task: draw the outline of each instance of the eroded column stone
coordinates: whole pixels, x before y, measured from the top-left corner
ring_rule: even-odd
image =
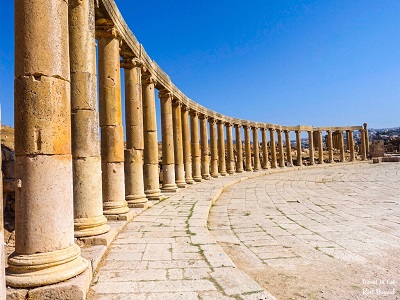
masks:
[[[4,228],[3,223],[4,225],[3,216],[4,207],[3,204],[3,192],[1,192],[0,195],[0,205],[1,209],[0,214],[0,299],[6,299],[6,294],[5,273],[5,257],[4,244],[5,246],[4,239]],[[3,183],[2,172],[0,172],[0,191],[3,191]],[[2,169],[2,165],[1,148],[0,151],[0,169]],[[0,111],[0,129],[1,127],[1,109]],[[0,142],[1,140],[1,129],[0,131]]]
[[[182,140],[183,154],[184,166],[185,180],[187,184],[193,184],[194,182],[192,174],[192,158],[190,134],[189,125],[189,108],[187,107],[182,107],[181,115],[182,133]],[[200,178],[201,180],[201,175]]]
[[[159,95],[161,107],[161,118],[162,140],[162,176],[163,174],[162,189],[161,187],[162,192],[176,192],[177,188],[178,188],[175,182],[175,168],[174,145],[174,135],[172,113],[172,102],[173,96],[168,90],[160,91]]]
[[[339,143],[340,157],[340,161],[343,162],[345,161],[345,157],[344,140],[344,136],[342,131],[340,131],[338,135],[339,137]]]
[[[124,157],[125,161],[124,165],[125,169],[125,198],[129,207],[143,208],[148,206],[149,202],[144,192],[143,163],[144,140],[143,133],[143,120],[142,97],[142,90],[141,69],[143,64],[138,58],[129,58],[122,61],[120,66],[124,68],[125,94],[125,108],[126,130],[126,147]]]
[[[174,101],[172,108],[173,126],[173,132],[174,146],[175,168],[175,179],[176,185],[180,188],[185,188],[186,186],[185,172],[184,161],[183,147],[182,132],[182,114],[181,116],[182,106],[179,101]]]
[[[281,129],[277,129],[278,142],[279,156],[279,167],[285,167],[284,153],[283,144],[282,131]]]
[[[267,131],[266,128],[261,128],[262,136],[262,152],[263,156],[262,167],[263,169],[267,169],[269,168],[268,149],[267,135]]]
[[[254,162],[254,171],[257,171],[261,169],[260,160],[259,148],[258,135],[258,129],[257,127],[253,127],[252,129],[253,133],[253,144]]]
[[[368,128],[367,123],[364,123],[363,125],[365,137],[365,146],[366,156],[368,156],[369,152],[369,139]]]
[[[252,165],[251,147],[250,134],[250,127],[246,125],[244,126],[245,142],[245,171],[251,171],[253,170]]]
[[[318,150],[319,158],[318,162],[319,164],[323,164],[324,163],[323,152],[323,146],[322,131],[320,130],[317,131],[318,137]]]
[[[308,130],[309,146],[309,157],[310,165],[314,165],[315,162],[314,157],[314,147],[313,136],[313,132],[311,129],[309,132]]]
[[[233,146],[232,129],[232,124],[228,123],[225,124],[226,129],[227,139],[227,173],[230,174],[230,175],[235,173],[235,169],[234,150]]]
[[[211,163],[211,176],[215,178],[219,178],[218,167],[218,150],[217,139],[216,120],[213,118],[209,118],[210,134],[210,143]]]
[[[202,180],[201,165],[202,165],[201,160],[201,156],[199,133],[199,122],[198,113],[193,111],[190,113],[191,135],[191,140],[192,162],[192,170],[193,180],[196,182],[201,182]]]
[[[284,133],[285,131],[286,150],[287,157],[287,161],[289,165],[289,166],[293,166],[293,162],[291,149],[290,132],[289,130],[285,130]]]
[[[277,160],[276,151],[275,134],[275,129],[273,128],[269,128],[270,136],[270,140],[271,158],[271,168],[277,168]]]
[[[201,170],[202,178],[206,180],[210,180],[210,160],[209,156],[208,139],[207,121],[207,117],[205,115],[201,115],[200,118],[200,132],[201,154]]]
[[[217,123],[218,139],[218,171],[220,175],[225,176],[227,175],[226,168],[225,149],[224,127],[224,125],[222,121],[218,121]]]
[[[241,130],[241,126],[237,124],[235,124],[235,128],[236,146],[236,172],[238,173],[242,173],[243,171],[243,152],[242,145]]]
[[[361,153],[361,158],[363,161],[367,159],[367,152],[366,148],[367,143],[366,138],[366,133],[365,129],[361,129],[360,131],[361,137],[361,143],[360,147]]]
[[[328,136],[327,139],[328,157],[328,161],[329,163],[333,163],[334,162],[333,153],[333,140],[332,131],[330,130],[327,131]]]
[[[302,157],[302,153],[301,136],[301,131],[299,130],[297,130],[295,131],[296,135],[296,140],[297,158],[297,166],[303,166]]]
[[[80,255],[80,248],[74,242],[73,177],[72,173],[70,79],[68,23],[68,1],[46,0],[39,1],[17,0],[15,4],[15,38],[15,96],[14,100],[15,114],[16,195],[15,210],[15,251],[8,259],[8,267],[6,271],[7,286],[19,288],[29,288],[56,283],[69,279],[87,270],[88,264]]]
[[[71,85],[71,103],[73,175],[74,209],[74,229],[75,237],[84,237],[102,234],[108,231],[110,227],[106,224],[107,220],[103,214],[103,203],[101,187],[102,186],[101,163],[98,128],[99,126],[97,96],[96,63],[95,38],[95,26],[94,5],[93,1],[69,1],[69,30]]]
[[[350,161],[355,161],[355,156],[354,141],[354,137],[353,130],[349,130],[347,135],[349,139],[349,143],[350,157]]]
[[[156,120],[155,93],[154,89],[156,81],[150,74],[145,74],[142,78],[142,88],[143,110],[144,147],[144,153],[143,151],[144,163],[143,169],[144,177],[144,186],[146,197],[150,200],[159,200],[163,198],[163,196],[160,190],[159,177],[158,154],[157,122]]]
[[[100,95],[100,116],[101,138],[102,176],[103,200],[104,215],[116,215],[125,213],[129,211],[125,197],[124,160],[124,142],[122,122],[122,109],[120,89],[120,54],[119,56],[120,44],[116,29],[112,27],[98,28],[96,32],[99,42],[99,73]]]

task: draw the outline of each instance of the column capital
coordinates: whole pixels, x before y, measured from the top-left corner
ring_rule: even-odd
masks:
[[[267,129],[271,132],[273,132],[277,129],[273,128],[269,128]]]
[[[172,102],[173,98],[174,98],[173,93],[166,89],[163,89],[159,91],[158,96],[161,100],[171,100]]]
[[[186,109],[190,110],[189,111],[189,115],[194,116],[199,116],[200,115],[199,112],[195,111],[196,110],[190,109],[190,108],[186,106]]]
[[[200,120],[201,119],[208,119],[209,117],[207,115],[197,112],[197,114]]]
[[[142,83],[147,84],[156,84],[157,82],[155,77],[150,74],[143,74],[142,79]]]
[[[142,68],[144,64],[145,63],[141,60],[135,57],[130,57],[132,58],[126,58],[121,60],[120,63],[121,68],[128,69],[138,68]]]
[[[368,127],[367,123],[364,123],[363,125],[364,129],[367,129],[367,125]]]
[[[236,128],[240,128],[242,126],[239,124],[234,124],[235,129]]]
[[[96,26],[95,31],[95,35],[96,39],[103,39],[101,38],[112,39],[119,38],[118,30],[117,30],[115,26],[105,25],[107,26]]]
[[[172,101],[172,105],[175,107],[183,107],[183,103],[178,99],[173,97]]]
[[[224,122],[224,123],[226,127],[233,127],[233,124],[227,121]]]
[[[213,124],[216,124],[218,120],[216,118],[212,117],[209,116],[208,119],[209,122]]]

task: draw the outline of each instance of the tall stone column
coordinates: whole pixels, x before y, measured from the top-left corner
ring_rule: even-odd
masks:
[[[216,120],[213,118],[209,118],[210,134],[210,142],[211,162],[211,176],[215,178],[219,178],[218,167],[218,152],[217,137]]]
[[[189,108],[187,107],[182,107],[181,116],[182,132],[183,152],[184,164],[185,180],[187,184],[193,184],[194,182],[192,175],[192,159],[190,134],[189,125]]]
[[[327,143],[328,153],[328,159],[329,163],[333,163],[334,162],[333,153],[333,142],[332,131],[330,130],[327,131],[328,137]]]
[[[319,158],[318,162],[319,164],[323,164],[324,163],[323,152],[323,146],[322,131],[320,130],[317,131],[318,137],[318,154]]]
[[[69,279],[87,270],[88,264],[80,255],[80,248],[74,242],[73,176],[72,171],[71,138],[70,69],[68,39],[68,2],[52,0],[35,1],[17,0],[15,4],[15,38],[15,96],[14,100],[15,116],[16,193],[15,210],[15,251],[8,259],[8,267],[6,271],[7,286],[19,288],[29,288],[56,283]]]
[[[258,133],[258,128],[256,127],[252,127],[253,135],[253,144],[254,162],[254,171],[257,171],[261,169],[260,160],[259,148]]]
[[[225,149],[224,127],[224,124],[221,120],[217,122],[218,142],[218,171],[220,175],[225,176],[227,175],[226,168]]]
[[[144,177],[144,186],[146,197],[150,200],[159,200],[163,198],[163,196],[160,190],[159,177],[159,168],[157,128],[155,101],[155,93],[154,89],[156,80],[149,74],[145,74],[142,78],[142,88],[143,110],[143,119],[144,141],[144,153],[143,151],[144,165],[143,169]]]
[[[309,143],[309,155],[310,165],[313,165],[315,163],[314,158],[314,148],[313,135],[313,131],[311,130],[312,131],[308,131]]]
[[[302,153],[301,136],[301,132],[300,130],[296,130],[295,133],[296,133],[296,137],[297,161],[297,166],[303,166],[302,159]]]
[[[262,167],[263,169],[267,169],[269,168],[268,149],[267,136],[267,132],[266,128],[261,128],[262,136],[262,152],[263,156]]]
[[[279,167],[285,167],[284,153],[283,144],[282,131],[281,129],[277,129],[278,142],[279,156]]]
[[[369,152],[369,139],[368,128],[367,123],[364,123],[363,125],[365,137],[365,146],[366,156],[368,156]]]
[[[339,137],[339,141],[340,157],[340,161],[343,162],[345,161],[345,157],[344,142],[344,136],[342,131],[340,131],[338,135]]]
[[[144,192],[143,163],[144,140],[143,133],[143,120],[142,97],[142,85],[141,74],[142,62],[135,58],[129,58],[122,61],[120,66],[124,68],[125,96],[125,108],[126,130],[126,146],[124,158],[125,158],[125,198],[129,207],[146,207],[150,204]]]
[[[228,123],[225,124],[226,129],[227,139],[227,173],[230,174],[230,175],[235,173],[235,169],[234,150],[233,146],[232,129],[232,124]]]
[[[178,188],[175,182],[175,168],[174,145],[174,136],[172,114],[172,103],[173,95],[168,91],[161,91],[159,95],[161,107],[161,119],[162,141],[162,179],[163,177],[161,191],[170,193],[172,192],[176,192],[177,188]]]
[[[347,135],[349,139],[349,143],[350,157],[350,161],[355,161],[355,156],[354,141],[354,137],[353,130],[349,130]]]
[[[292,166],[293,166],[293,162],[291,149],[290,132],[289,130],[285,130],[285,134],[286,148],[287,160],[289,165]]]
[[[182,116],[181,112],[183,107],[179,101],[175,101],[172,108],[173,126],[173,132],[174,146],[175,168],[175,179],[176,185],[180,188],[185,188],[186,186],[185,172],[184,161],[183,147],[182,130]]]
[[[104,215],[116,215],[125,213],[129,211],[125,197],[124,160],[124,142],[122,122],[122,108],[120,90],[120,43],[115,28],[98,28],[96,33],[99,41],[99,73],[100,95],[100,116],[101,138],[102,176],[103,200]]]
[[[198,123],[199,125],[198,113],[193,111],[190,113],[191,135],[191,140],[192,162],[192,170],[193,180],[196,182],[201,182],[202,180],[201,165],[202,165],[201,160],[200,142],[199,136],[199,132]]]
[[[208,139],[207,121],[207,117],[205,115],[201,115],[200,118],[200,132],[201,154],[201,170],[202,178],[206,180],[210,180],[210,160],[209,156]]]
[[[361,129],[360,131],[361,135],[361,158],[364,162],[367,158],[367,156],[366,147],[367,143],[366,138],[366,134],[365,129]]]
[[[270,140],[271,158],[271,168],[277,168],[277,160],[276,151],[275,134],[275,129],[273,128],[269,128],[270,134]]]
[[[94,3],[88,0],[79,2],[69,1],[69,44],[71,80],[71,105],[72,149],[74,205],[74,227],[75,237],[84,237],[102,234],[108,231],[110,227],[106,224],[107,220],[103,214],[103,205],[102,192],[100,188],[102,184],[101,163],[98,128],[99,126],[97,96],[96,63]]]
[[[241,130],[241,126],[237,124],[235,124],[235,128],[236,146],[236,170],[237,173],[241,173],[244,171],[243,168],[243,152],[242,145]]]
[[[251,151],[250,132],[250,127],[246,125],[245,127],[244,125],[245,141],[245,171],[251,171],[253,170],[252,165]]]

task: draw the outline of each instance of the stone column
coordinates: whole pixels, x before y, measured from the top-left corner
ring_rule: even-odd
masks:
[[[235,124],[235,128],[236,146],[236,168],[236,172],[238,173],[242,173],[243,171],[243,152],[242,145],[241,130],[241,126],[237,124]]]
[[[347,135],[349,139],[349,143],[350,157],[350,161],[355,161],[355,154],[354,143],[354,139],[353,130],[349,130]]]
[[[334,162],[333,153],[333,142],[332,131],[330,130],[327,131],[328,135],[327,145],[328,151],[328,159],[329,163],[333,163]]]
[[[279,156],[279,167],[285,167],[284,153],[283,144],[282,131],[281,129],[277,129],[278,142]]]
[[[277,168],[277,160],[276,151],[275,134],[275,129],[273,128],[269,128],[270,134],[270,140],[271,158],[271,168]]]
[[[339,141],[340,157],[340,161],[343,162],[345,161],[345,157],[344,142],[344,136],[342,131],[340,131],[339,134]]]
[[[176,192],[177,188],[178,188],[175,182],[175,168],[174,145],[174,133],[173,129],[172,108],[172,103],[173,95],[168,91],[164,90],[159,92],[160,103],[161,109],[161,113],[162,147],[162,185],[161,191],[170,193],[172,192]]]
[[[183,152],[184,164],[185,180],[187,184],[193,184],[194,182],[192,175],[192,159],[190,134],[189,125],[189,108],[187,107],[182,107],[181,116],[182,132]],[[201,180],[201,175],[200,178]]]
[[[367,143],[366,138],[366,134],[365,129],[361,129],[360,131],[361,135],[361,158],[364,162],[367,158],[367,156],[366,147]]]
[[[199,125],[198,113],[193,111],[190,113],[191,133],[191,141],[192,163],[192,170],[193,180],[196,182],[201,182],[202,180],[201,167],[202,163],[201,162],[201,154],[199,140],[199,132],[198,123]]]
[[[318,137],[318,155],[319,157],[318,164],[322,164],[324,163],[323,152],[323,146],[322,131],[320,130],[317,131]]]
[[[234,174],[235,170],[234,150],[233,146],[232,129],[232,124],[228,123],[225,124],[226,129],[227,139],[227,173],[231,175],[232,174]]]
[[[267,136],[267,132],[266,128],[261,128],[262,136],[262,152],[263,156],[262,167],[264,169],[268,169],[269,167],[268,150]]]
[[[211,162],[211,176],[215,178],[219,178],[218,167],[218,152],[217,137],[216,120],[213,118],[209,118],[210,134],[210,142]]]
[[[185,172],[184,159],[183,149],[182,130],[182,116],[181,112],[183,107],[179,101],[175,101],[172,108],[173,126],[173,132],[174,146],[175,168],[175,181],[178,188],[185,188],[186,186]]]
[[[210,180],[210,160],[209,156],[208,139],[207,121],[207,117],[205,115],[201,115],[200,118],[200,132],[201,154],[201,170],[202,178],[206,180]]]
[[[102,176],[103,199],[104,215],[116,215],[125,213],[129,211],[125,197],[124,160],[124,142],[122,122],[122,108],[120,90],[120,57],[119,52],[120,43],[115,28],[103,28],[102,30],[98,29],[96,33],[99,40],[99,73],[100,95],[100,116],[101,138]]]
[[[217,122],[218,142],[218,171],[222,177],[227,175],[226,168],[225,149],[224,127],[224,124],[221,120]]]
[[[81,256],[80,248],[74,242],[73,176],[72,172],[71,133],[70,74],[68,38],[68,2],[52,0],[35,1],[19,0],[15,5],[15,44],[15,96],[14,100],[15,118],[16,192],[15,213],[15,251],[8,259],[8,267],[6,271],[7,286],[19,288],[29,288],[56,283],[69,279],[88,269],[88,263]]]
[[[365,146],[366,156],[370,155],[369,154],[369,137],[367,123],[364,123],[363,125],[365,137]]]
[[[155,85],[155,79],[148,74],[145,74],[142,78],[142,88],[143,110],[143,119],[144,141],[144,153],[143,151],[144,165],[143,169],[144,177],[144,186],[146,197],[150,200],[159,200],[163,198],[163,196],[160,190],[159,177],[159,168],[157,127],[156,118],[155,97],[155,93],[154,89]]]
[[[245,141],[245,171],[251,171],[253,170],[252,166],[251,151],[250,132],[250,127],[246,125],[245,127],[244,125]]]
[[[0,195],[0,205],[1,209],[0,214],[0,299],[6,299],[6,295],[5,274],[5,261],[4,240],[4,228],[3,223],[4,225],[3,216],[4,207],[3,202],[3,192],[1,192]],[[0,191],[3,191],[3,183],[2,172],[0,172]],[[1,145],[0,148],[0,169],[3,169],[2,168]],[[1,127],[1,106],[0,108],[0,129]],[[0,142],[1,140],[1,129],[0,131]]]
[[[285,134],[286,148],[287,159],[289,166],[293,166],[293,162],[291,149],[290,132],[289,130],[285,130]]]
[[[71,105],[72,149],[74,205],[74,227],[75,237],[84,237],[102,234],[108,231],[110,227],[106,224],[107,220],[103,214],[103,203],[101,187],[102,183],[101,171],[100,142],[98,130],[99,126],[97,96],[96,65],[94,3],[90,1],[69,1],[69,44],[71,80]]]
[[[149,203],[144,192],[143,163],[143,152],[144,148],[143,125],[142,94],[142,87],[141,72],[142,62],[135,58],[130,58],[122,61],[120,66],[124,68],[125,94],[125,108],[126,130],[126,147],[124,156],[125,160],[124,168],[125,172],[125,198],[129,207],[133,207],[140,208],[147,207]]]
[[[313,131],[311,130],[312,131],[308,131],[309,143],[309,157],[310,165],[314,165],[315,161],[314,160],[314,150],[313,135]]]
[[[301,131],[299,130],[297,130],[295,131],[296,135],[296,142],[297,162],[297,166],[303,166],[302,159],[302,153],[301,136]]]
[[[258,132],[258,128],[256,127],[252,127],[253,135],[253,144],[254,162],[254,171],[257,171],[261,169],[260,160],[259,149]]]

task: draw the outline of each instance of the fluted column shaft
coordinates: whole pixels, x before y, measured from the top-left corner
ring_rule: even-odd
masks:
[[[322,131],[320,130],[317,131],[318,137],[318,154],[319,158],[318,162],[319,164],[323,164],[324,160],[323,155],[323,146]]]
[[[230,123],[226,123],[225,125],[226,129],[227,141],[227,173],[231,175],[231,174],[235,173],[235,167],[234,152],[233,143],[232,130],[232,126]]]
[[[259,149],[258,132],[258,128],[256,127],[252,127],[253,135],[253,145],[254,163],[254,171],[257,171],[261,169],[260,158]]]
[[[328,159],[329,163],[333,163],[334,162],[333,153],[333,141],[332,132],[333,131],[329,130],[327,132],[328,135],[327,140],[328,155]]]
[[[282,131],[281,129],[277,129],[278,143],[279,155],[279,167],[285,167],[284,153],[283,142]]]
[[[250,127],[248,126],[244,126],[245,140],[245,171],[251,171],[253,170],[252,165],[251,146],[250,135]]]
[[[345,157],[344,142],[344,136],[342,131],[340,131],[338,135],[339,137],[339,141],[340,157],[340,161],[343,162],[345,161]]]
[[[275,139],[275,129],[273,128],[271,128],[269,129],[270,133],[270,141],[271,159],[271,168],[277,168],[278,164],[277,163],[276,146]]]
[[[313,135],[313,131],[308,131],[309,145],[309,155],[310,165],[313,165],[315,163],[314,156],[314,148]]]
[[[211,162],[211,176],[215,178],[219,177],[218,168],[218,152],[217,135],[216,120],[212,118],[209,119],[210,133],[210,142]]]
[[[202,178],[208,180],[210,179],[210,160],[209,156],[208,139],[207,121],[207,117],[203,115],[200,118],[200,132],[201,154],[201,170]]]
[[[201,165],[202,165],[201,161],[201,157],[199,133],[199,121],[198,114],[195,112],[191,112],[190,116],[191,132],[191,141],[192,163],[192,170],[193,180],[196,182],[201,182],[202,180]]]
[[[297,159],[297,166],[301,166],[303,165],[302,160],[302,153],[301,136],[301,131],[297,130],[296,132],[295,130],[296,135],[296,139]]]
[[[238,173],[242,173],[243,171],[243,152],[242,145],[241,130],[241,126],[236,124],[235,127],[236,146],[236,172]]]
[[[173,126],[173,132],[174,146],[175,168],[175,179],[176,185],[180,188],[185,188],[186,186],[185,172],[184,161],[183,147],[182,130],[182,116],[181,112],[183,107],[179,101],[175,101],[172,108]]]
[[[69,5],[69,21],[70,55],[71,59],[70,63],[71,79],[72,147],[73,179],[74,205],[74,227],[75,237],[85,237],[106,233],[110,227],[106,224],[107,220],[103,214],[103,205],[102,190],[98,187],[102,186],[101,163],[98,128],[99,126],[97,98],[95,28],[94,5],[92,1],[83,1],[76,5]]]
[[[177,188],[178,188],[175,182],[175,167],[174,144],[174,135],[172,113],[172,101],[173,97],[172,94],[167,91],[163,91],[159,93],[161,109],[162,148],[162,185],[161,192],[176,192]]]
[[[289,130],[285,130],[285,135],[286,147],[287,161],[290,166],[293,166],[293,162],[291,149],[290,132]]]
[[[189,110],[187,107],[183,107],[181,113],[182,135],[182,140],[184,165],[185,179],[186,183],[189,184],[193,184],[194,182],[192,174],[192,158],[190,134],[189,125]]]
[[[218,141],[218,171],[220,175],[225,176],[227,175],[226,168],[225,149],[225,145],[224,128],[224,124],[221,120],[217,123]]]
[[[68,38],[68,2],[52,0],[35,1],[17,0],[15,6],[15,44],[15,96],[14,100],[15,116],[15,178],[17,182],[15,208],[15,251],[8,259],[8,267],[6,271],[7,286],[22,288],[30,288],[59,282],[75,276],[87,269],[88,264],[80,255],[80,248],[74,242],[73,176],[72,172],[71,131],[70,72]],[[43,9],[49,6],[53,9]]]
[[[143,110],[143,120],[144,142],[144,149],[143,156],[144,164],[143,168],[144,180],[144,186],[146,197],[150,200],[160,200],[163,196],[161,193],[159,181],[159,168],[157,128],[155,100],[155,93],[154,89],[155,85],[155,79],[148,74],[145,74],[142,79],[142,88]]]
[[[267,132],[266,128],[261,128],[262,136],[262,156],[263,154],[262,167],[264,169],[268,169],[269,167],[269,161],[268,156],[269,158],[268,151],[267,133]]]
[[[142,62],[134,58],[122,60],[121,65],[124,69],[125,93],[125,109],[126,131],[126,146],[124,158],[125,158],[125,198],[129,207],[144,207],[148,206],[148,200],[144,192],[143,163],[144,137],[143,139],[143,121],[142,98],[142,87],[141,72]]]

